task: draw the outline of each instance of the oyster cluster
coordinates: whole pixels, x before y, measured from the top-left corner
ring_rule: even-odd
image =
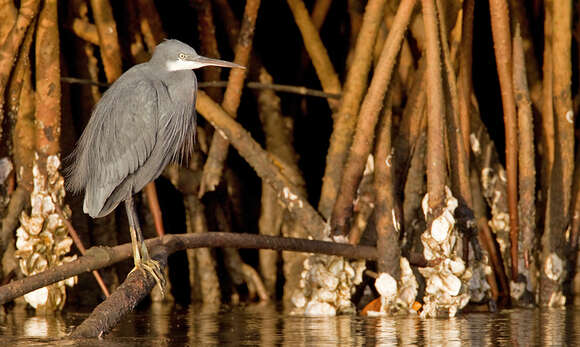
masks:
[[[74,260],[76,256],[64,256],[69,252],[73,241],[68,235],[68,231],[57,209],[57,203],[67,219],[72,214],[68,206],[64,205],[65,192],[63,179],[59,172],[60,161],[57,155],[49,156],[46,161],[46,176],[39,168],[38,154],[36,154],[33,169],[33,179],[34,186],[31,195],[31,208],[30,215],[23,211],[20,217],[20,226],[17,230],[16,250],[15,254],[19,262],[20,269],[25,276],[29,276],[40,273],[49,268],[55,267],[64,263]],[[23,296],[28,303],[39,311],[44,311],[48,312],[60,310],[64,305],[66,298],[65,284],[72,287],[76,282],[77,277],[72,277],[29,293]]]
[[[496,239],[499,245],[506,272],[511,268],[511,257],[509,253],[510,242],[509,240],[510,220],[507,203],[507,181],[505,169],[498,167],[497,171],[490,167],[481,169],[481,181],[484,195],[491,209],[491,218],[488,223],[491,229],[496,236]]]
[[[482,168],[480,172],[482,192],[488,204],[491,208],[491,218],[488,224],[496,236],[496,239],[499,245],[506,272],[511,270],[511,258],[509,248],[510,244],[509,237],[509,220],[510,220],[507,203],[507,175],[505,169],[501,166],[493,145],[486,139],[486,145],[481,144],[476,133],[470,133],[470,144],[476,160]]]
[[[467,269],[463,260],[457,256],[455,249],[458,234],[454,228],[455,220],[453,214],[458,204],[457,200],[452,195],[450,189],[446,186],[446,207],[440,215],[433,220],[430,227],[422,234],[421,239],[424,249],[424,256],[426,260],[437,265],[418,269],[425,278],[426,284],[423,309],[420,317],[434,317],[442,315],[453,316],[470,301],[470,297],[468,283],[472,276],[471,269]],[[422,202],[423,209],[426,219],[429,213],[428,204],[428,194],[426,194]]]
[[[360,260],[351,262],[341,257],[316,254],[309,257],[304,261],[304,269],[301,275],[300,288],[293,296],[291,300],[295,308],[293,313],[298,314],[303,314],[309,316],[333,316],[339,313],[354,312],[354,307],[351,301],[351,296],[354,291],[354,286],[362,282],[362,275],[365,268],[365,260]]]
[[[400,257],[401,276],[400,281],[396,281],[389,273],[381,273],[375,282],[375,287],[381,296],[381,305],[380,312],[374,312],[370,311],[368,315],[390,314],[399,313],[411,313],[415,312],[413,308],[418,291],[418,284],[408,261],[405,257]]]
[[[489,260],[486,254],[480,262],[472,256],[474,252],[470,251],[470,269],[472,274],[471,278],[468,283],[469,288],[470,300],[474,302],[480,303],[491,297],[491,288],[486,278],[489,275],[493,275],[493,270],[489,264]]]
[[[563,282],[566,277],[566,271],[564,262],[556,253],[552,252],[548,256],[545,261],[544,266],[544,271],[547,277],[551,280],[559,284],[559,290],[554,290],[548,302],[548,307],[557,307],[564,306],[566,302],[566,298],[562,292],[561,288]]]

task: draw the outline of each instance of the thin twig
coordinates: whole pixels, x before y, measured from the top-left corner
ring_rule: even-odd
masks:
[[[273,90],[277,92],[282,92],[315,97],[337,99],[341,97],[341,93],[329,93],[300,86],[292,86],[269,83],[251,82],[247,82],[246,87],[253,89],[269,89]],[[209,84],[212,82],[207,82],[205,83]]]
[[[266,89],[272,90],[279,92],[295,94],[314,97],[327,98],[332,98],[337,99],[341,98],[341,94],[326,93],[322,91],[308,88],[303,86],[294,86],[271,83],[251,82],[246,82],[244,86],[247,88],[259,90]],[[100,82],[91,80],[71,77],[61,77],[61,81],[65,83],[76,84],[86,84],[95,85],[103,87],[110,87],[109,83]],[[198,82],[198,88],[207,88],[218,87],[223,88],[227,86],[228,81],[209,81],[205,82]]]

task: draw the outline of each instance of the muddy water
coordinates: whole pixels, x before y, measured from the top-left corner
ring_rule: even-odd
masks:
[[[495,345],[525,346],[534,345],[580,345],[580,309],[574,308],[546,310],[526,310],[522,309],[506,310],[496,314],[482,313],[468,313],[449,319],[420,319],[416,317],[392,317],[370,318],[346,315],[329,318],[308,318],[284,314],[274,306],[256,305],[241,307],[223,307],[217,310],[193,306],[182,308],[153,305],[145,310],[140,310],[127,316],[112,332],[100,340],[74,340],[67,337],[68,333],[86,317],[89,313],[65,312],[59,315],[39,317],[17,306],[0,317],[0,346],[85,345],[126,346],[217,345],[310,346],[341,345],[405,345],[459,346],[468,345],[480,346]]]

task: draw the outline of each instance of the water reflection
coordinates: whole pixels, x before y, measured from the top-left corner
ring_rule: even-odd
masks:
[[[186,308],[172,307],[160,304],[152,304],[149,308],[129,315],[108,335],[98,343],[113,346],[153,344],[162,346],[183,345],[249,345],[297,347],[301,346],[368,345],[390,346],[394,345],[415,346],[460,346],[466,344],[476,346],[499,345],[527,346],[532,345],[574,345],[578,343],[580,331],[580,310],[574,308],[537,310],[520,309],[506,310],[496,314],[480,313],[468,313],[447,319],[420,319],[414,316],[388,317],[376,317],[342,316],[326,318],[310,318],[288,315],[274,305],[254,305],[242,307],[191,306]],[[20,306],[16,306],[0,317],[0,344],[4,345],[9,341],[14,345],[35,345],[76,344],[80,341],[67,339],[67,333],[87,317],[87,313],[66,312],[59,315],[37,316]],[[90,345],[96,340],[84,341]]]

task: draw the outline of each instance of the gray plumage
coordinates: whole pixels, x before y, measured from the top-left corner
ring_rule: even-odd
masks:
[[[141,190],[145,185],[158,177],[169,162],[190,151],[192,147],[196,124],[195,103],[197,84],[195,75],[191,69],[209,65],[231,67],[241,67],[237,64],[198,56],[193,48],[177,40],[167,40],[158,45],[150,61],[134,66],[123,74],[104,94],[97,104],[70,160],[71,164],[68,170],[67,188],[74,192],[85,191],[83,210],[93,218],[106,216],[122,202]]]

